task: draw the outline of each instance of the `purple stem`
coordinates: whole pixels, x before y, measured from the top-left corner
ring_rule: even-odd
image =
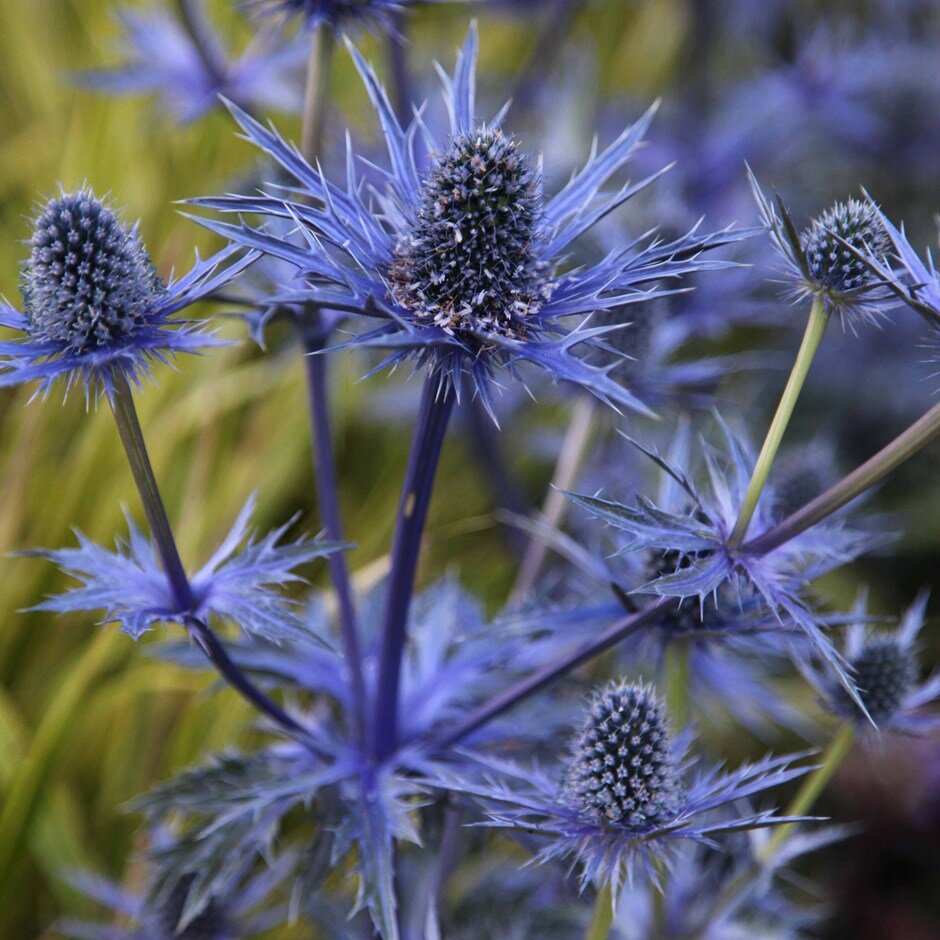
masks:
[[[386,34],[386,45],[393,106],[397,117],[402,126],[407,126],[412,117],[413,91],[407,53],[408,39],[405,32],[406,16],[400,12],[395,19],[394,28]]]
[[[292,718],[249,679],[229,657],[222,644],[205,622],[189,613],[195,606],[194,594],[181,560],[148,454],[134,403],[132,391],[123,373],[115,372],[113,378],[113,390],[109,398],[119,432],[141,499],[155,545],[168,580],[173,599],[181,614],[181,619],[201,649],[230,685],[259,710],[293,735],[300,737],[308,744],[314,744],[310,732]]]
[[[306,372],[313,461],[319,513],[327,536],[330,540],[343,541],[343,528],[338,493],[328,400],[326,356],[317,353],[323,342],[305,336],[304,345],[308,354],[304,357]],[[349,673],[354,709],[354,720],[360,739],[364,741],[366,695],[362,669],[362,658],[358,635],[357,621],[348,567],[344,553],[334,553],[328,559],[329,572],[337,600],[344,655]]]
[[[516,683],[468,715],[442,736],[431,741],[431,749],[438,750],[450,747],[557,679],[615,645],[631,633],[653,620],[657,615],[666,598],[659,598],[636,612],[616,621],[595,638],[585,643],[558,661],[548,665]]]
[[[397,517],[391,557],[391,566],[383,627],[373,738],[371,742],[373,756],[380,761],[393,752],[397,742],[397,720],[400,674],[407,633],[407,625],[423,531],[446,430],[456,397],[451,382],[432,373],[426,378]]]

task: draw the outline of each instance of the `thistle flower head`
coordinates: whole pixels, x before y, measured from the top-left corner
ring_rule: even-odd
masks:
[[[917,637],[924,623],[928,596],[924,591],[903,615],[894,631],[874,630],[870,627],[866,599],[863,595],[852,611],[852,621],[846,633],[843,654],[851,669],[861,702],[879,731],[896,731],[904,733],[927,733],[940,725],[940,719],[926,708],[940,696],[940,675],[935,674],[920,682],[917,654]],[[843,688],[836,686],[824,674],[812,672],[810,678],[821,692],[824,703],[831,713],[853,721],[861,731],[872,731],[857,705],[848,697]]]
[[[870,640],[850,662],[859,694],[872,720],[879,724],[891,720],[903,704],[916,679],[916,664],[911,649],[905,649],[893,639],[887,637]],[[840,710],[850,715],[856,715],[857,711],[843,688],[837,686],[833,691],[833,701]]]
[[[783,263],[782,269],[794,300],[810,299],[821,301],[830,312],[838,314],[844,323],[854,325],[855,321],[875,321],[895,304],[894,295],[884,278],[876,274],[877,263],[868,259],[879,259],[890,246],[890,238],[877,206],[868,199],[838,202],[812,221],[802,235],[798,234],[788,210],[779,196],[772,202],[765,196],[753,174],[748,170],[750,183],[763,225]]]
[[[445,153],[434,163],[424,182],[410,229],[398,244],[390,274],[391,290],[396,300],[420,319],[426,319],[448,332],[472,336],[484,332],[518,338],[524,335],[526,318],[539,309],[546,296],[542,265],[537,254],[537,238],[541,217],[541,198],[539,180],[514,140],[498,129],[484,125],[454,138]]]
[[[78,383],[98,394],[112,392],[116,372],[135,383],[148,374],[153,362],[166,362],[177,352],[191,352],[218,342],[190,321],[171,322],[172,315],[223,286],[257,258],[257,254],[229,247],[204,261],[197,257],[195,267],[184,277],[164,283],[156,272],[135,227],[125,225],[113,207],[85,188],[72,192],[63,191],[44,205],[35,220],[28,258],[21,271],[22,312],[0,302],[0,325],[20,333],[20,341],[0,342],[0,387],[38,380],[44,392],[60,377],[65,379],[67,389]]]
[[[493,415],[494,376],[500,370],[515,375],[520,364],[531,363],[557,381],[573,382],[614,407],[648,410],[612,373],[614,350],[599,339],[629,322],[626,315],[611,326],[588,326],[588,317],[674,293],[682,275],[721,264],[702,257],[707,251],[738,240],[741,234],[691,232],[668,241],[641,237],[571,271],[567,262],[574,243],[660,174],[606,193],[603,188],[630,160],[651,120],[654,108],[598,153],[552,197],[543,199],[539,172],[501,127],[503,114],[484,124],[476,115],[476,29],[472,29],[451,75],[441,72],[450,123],[445,133],[435,135],[420,112],[403,127],[373,69],[354,48],[352,53],[381,123],[388,154],[387,166],[375,168],[379,183],[357,174],[357,157],[349,145],[346,177],[341,186],[330,181],[277,134],[235,107],[233,113],[248,137],[282,166],[299,183],[291,191],[304,197],[285,202],[283,191],[254,196],[223,196],[195,200],[199,206],[237,215],[237,224],[204,219],[203,224],[237,244],[251,245],[294,266],[305,286],[280,293],[279,303],[308,303],[352,313],[366,328],[332,350],[355,346],[388,350],[373,373],[414,359],[456,390],[469,385]],[[294,238],[244,223],[245,215],[289,222]],[[578,351],[607,354],[602,365]]]
[[[23,313],[29,335],[37,341],[55,343],[69,353],[82,354],[127,340],[147,323],[166,291],[135,229],[126,227],[111,206],[96,198],[90,190],[82,189],[72,193],[63,193],[47,202],[34,223],[30,255],[22,270]]]
[[[811,223],[801,238],[808,267],[811,275],[822,291],[832,294],[850,294],[872,284],[875,279],[869,268],[852,252],[851,248],[881,257],[889,246],[888,235],[878,216],[877,210],[871,202],[851,198],[846,202],[838,202]]]
[[[662,823],[676,815],[681,791],[670,732],[663,707],[651,687],[632,683],[613,681],[596,694],[581,730],[575,739],[568,781],[571,797],[585,815],[628,829],[642,829],[652,824]]]

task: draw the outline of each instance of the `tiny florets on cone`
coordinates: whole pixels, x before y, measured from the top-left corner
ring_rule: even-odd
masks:
[[[394,299],[414,315],[452,332],[480,330],[514,337],[523,331],[526,317],[538,310],[548,293],[536,250],[541,216],[541,201],[537,177],[513,140],[497,129],[482,127],[454,139],[428,175],[409,234],[398,245],[389,278]]]
[[[901,708],[907,695],[916,682],[916,663],[912,652],[891,638],[871,640],[851,662],[859,695],[873,721],[878,724],[888,722]],[[835,689],[833,699],[837,710],[841,713],[854,717],[859,713],[841,686]]]
[[[135,231],[126,229],[114,211],[87,189],[50,199],[35,221],[29,260],[24,265],[20,281],[24,302],[23,311],[30,336],[41,342],[48,342],[78,354],[115,344],[133,333],[146,321],[165,289]]]
[[[661,823],[675,816],[678,810],[681,786],[669,728],[663,707],[650,687],[628,682],[611,682],[595,696],[583,726],[573,744],[572,758],[567,777],[567,789],[573,803],[586,815],[619,827],[640,829]]]
[[[873,276],[868,268],[843,242],[860,252],[869,252],[878,257],[888,250],[889,238],[872,203],[849,198],[848,202],[835,204],[812,222],[803,234],[802,241],[807,264],[812,277],[822,290],[843,293],[856,291],[871,284]]]

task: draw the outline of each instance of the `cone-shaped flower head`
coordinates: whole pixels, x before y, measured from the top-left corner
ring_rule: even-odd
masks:
[[[70,352],[84,354],[130,337],[146,323],[166,289],[155,270],[135,230],[126,228],[112,209],[87,190],[63,194],[49,201],[36,220],[29,259],[22,269],[23,312],[29,334],[38,341],[57,343]]]
[[[870,640],[850,662],[859,694],[873,721],[878,725],[890,721],[904,704],[916,681],[916,663],[913,650],[904,647],[890,636]],[[846,715],[854,717],[858,714],[857,709],[842,687],[834,687],[833,692],[833,704]]]
[[[896,303],[885,278],[878,275],[870,259],[880,259],[890,247],[890,237],[877,206],[868,199],[838,202],[811,222],[800,236],[785,205],[778,195],[773,202],[765,196],[753,174],[749,172],[750,182],[762,221],[783,263],[782,272],[791,286],[790,292],[795,300],[812,299],[821,301],[829,311],[851,324],[859,320],[875,321]]]
[[[574,383],[612,406],[647,411],[645,404],[610,374],[621,357],[605,340],[628,319],[597,327],[590,318],[604,311],[652,301],[681,289],[678,279],[693,272],[726,267],[729,263],[702,256],[739,238],[743,233],[691,231],[665,243],[652,236],[626,240],[614,250],[571,268],[576,242],[659,175],[605,191],[638,148],[653,114],[653,108],[604,149],[593,150],[587,164],[554,195],[544,193],[537,161],[529,159],[502,126],[503,112],[484,122],[476,113],[476,28],[470,30],[452,76],[441,72],[450,126],[436,134],[421,110],[403,127],[373,69],[353,47],[351,51],[382,125],[389,161],[364,175],[350,142],[344,184],[333,183],[284,139],[237,108],[232,109],[245,134],[297,181],[287,199],[280,187],[259,195],[198,198],[197,205],[237,216],[237,224],[206,218],[201,223],[230,240],[295,266],[298,275],[270,303],[295,305],[307,303],[352,314],[363,328],[331,351],[353,346],[388,350],[373,372],[413,360],[458,391],[468,381],[492,415],[498,373],[526,382],[519,369],[526,363],[545,371],[553,380]],[[249,215],[265,221],[260,228],[244,222]],[[287,237],[271,226],[289,226]]]
[[[671,736],[664,710],[650,686],[614,681],[596,695],[583,726],[574,743],[568,786],[572,797],[585,814],[629,829],[640,829],[674,818],[680,804],[680,785]]]
[[[257,257],[255,253],[229,247],[204,261],[198,258],[190,273],[166,283],[160,278],[134,226],[127,226],[113,207],[86,188],[61,193],[41,207],[34,222],[29,255],[21,271],[22,312],[0,302],[0,325],[19,332],[19,340],[0,342],[0,387],[38,380],[45,391],[61,376],[68,387],[81,383],[88,390],[111,393],[116,372],[136,383],[155,361],[166,361],[173,355],[218,343],[189,320],[170,321],[171,316],[227,283]]]
[[[838,202],[811,223],[801,237],[809,270],[822,291],[839,294],[849,294],[873,283],[875,279],[868,266],[852,252],[848,245],[860,252],[869,252],[880,258],[889,248],[888,236],[872,203],[851,198],[846,202]]]
[[[537,177],[514,141],[497,128],[480,127],[454,138],[447,151],[432,168],[425,183],[409,234],[398,243],[390,277],[394,298],[418,318],[425,318],[447,331],[466,333],[469,342],[482,331],[518,338],[525,334],[525,317],[539,309],[547,293],[537,252],[537,236],[541,219],[541,197]]]

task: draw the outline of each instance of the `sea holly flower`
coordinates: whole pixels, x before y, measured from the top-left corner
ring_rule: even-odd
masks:
[[[29,258],[23,265],[21,277],[22,311],[0,303],[0,324],[23,334],[20,340],[0,343],[0,387],[36,381],[44,393],[61,377],[68,390],[80,382],[87,394],[111,394],[118,374],[137,385],[156,362],[166,362],[179,352],[193,352],[219,342],[196,321],[174,320],[174,315],[225,285],[257,257],[228,247],[205,261],[197,257],[195,266],[186,276],[163,283],[143,246],[136,226],[126,227],[113,207],[85,188],[49,199],[35,219]]]
[[[731,539],[754,466],[754,458],[746,444],[723,423],[724,453],[719,453],[702,440],[705,476],[701,486],[686,470],[651,450],[642,449],[669,476],[686,501],[685,507],[660,506],[640,497],[633,506],[593,496],[569,494],[570,500],[620,532],[622,551],[656,552],[662,559],[663,566],[654,578],[635,588],[633,594],[649,594],[680,599],[698,597],[704,609],[705,600],[728,584],[743,600],[754,592],[783,623],[797,626],[853,698],[860,702],[843,659],[825,633],[826,618],[815,611],[807,595],[807,587],[815,578],[855,558],[875,543],[875,537],[848,527],[840,519],[822,521],[767,553],[748,550]],[[772,490],[766,487],[757,503],[752,525],[755,532],[766,531],[777,521]],[[805,658],[799,645],[787,645],[798,663]]]
[[[305,60],[306,50],[303,43],[287,42],[271,31],[259,33],[240,56],[233,57],[205,16],[199,0],[184,0],[187,19],[184,23],[164,4],[156,3],[145,9],[119,9],[116,15],[123,32],[119,45],[121,64],[109,68],[91,69],[73,74],[73,81],[81,87],[111,95],[151,95],[157,97],[161,109],[172,119],[181,123],[196,121],[218,107],[220,94],[248,109],[290,111],[299,110],[301,101],[297,83],[291,79]]]
[[[568,761],[556,774],[476,754],[484,778],[478,780],[456,773],[444,777],[441,784],[480,799],[490,820],[483,825],[535,835],[548,843],[533,856],[536,864],[567,858],[579,867],[582,885],[610,886],[615,908],[622,889],[639,873],[657,882],[659,865],[669,863],[691,844],[707,844],[722,834],[745,831],[791,821],[772,810],[753,811],[734,806],[764,791],[800,776],[808,768],[793,766],[803,755],[770,758],[729,772],[706,766],[693,773],[687,760],[688,737],[675,738],[670,731],[661,703],[650,686],[613,681],[596,694]]]
[[[82,585],[38,604],[36,610],[63,612],[105,610],[105,622],[119,622],[123,631],[136,640],[158,623],[178,623],[185,626],[187,618],[204,620],[214,615],[239,627],[249,634],[276,643],[311,636],[290,601],[275,589],[301,580],[295,569],[318,558],[325,557],[348,546],[320,540],[299,539],[285,543],[281,539],[292,521],[258,539],[250,532],[249,521],[255,505],[254,496],[245,505],[221,546],[190,580],[194,602],[189,609],[181,609],[151,541],[146,538],[130,517],[128,539],[118,541],[114,551],[103,548],[78,532],[78,548],[32,551],[27,554],[51,560]]]
[[[860,321],[875,321],[894,305],[892,293],[858,256],[859,251],[881,256],[889,245],[888,235],[876,206],[868,198],[837,203],[813,220],[803,234],[798,234],[790,215],[779,196],[772,203],[763,193],[754,175],[749,171],[749,179],[761,219],[783,264],[783,272],[794,300],[819,299],[829,313],[837,313],[844,323],[853,326]]]
[[[232,111],[247,136],[295,178],[297,186],[285,195],[231,196],[195,200],[201,207],[291,221],[308,242],[304,247],[263,228],[204,219],[203,224],[235,242],[293,263],[310,287],[281,297],[284,302],[304,301],[331,309],[345,310],[378,325],[340,345],[390,349],[374,372],[412,359],[441,376],[445,386],[459,390],[464,373],[489,409],[497,372],[529,362],[545,370],[552,379],[574,382],[614,406],[646,410],[633,394],[610,377],[611,366],[594,365],[574,354],[576,346],[599,347],[612,327],[589,327],[589,315],[668,294],[663,282],[710,265],[699,253],[740,237],[731,233],[708,234],[695,231],[665,243],[643,238],[611,252],[600,261],[571,270],[561,268],[576,241],[658,175],[605,195],[600,190],[628,162],[651,120],[652,110],[588,162],[553,199],[544,198],[538,168],[502,126],[502,114],[483,124],[475,116],[476,31],[472,30],[459,56],[455,76],[442,76],[451,125],[442,140],[433,138],[420,113],[403,129],[374,73],[355,49],[352,53],[383,128],[390,166],[379,170],[380,183],[369,185],[358,169],[355,154],[349,148],[345,186],[336,185],[302,159],[297,149],[235,107]]]
[[[926,707],[940,698],[940,674],[934,673],[923,682],[919,681],[918,636],[924,624],[928,596],[925,591],[904,614],[895,631],[888,632],[871,625],[863,603],[855,610],[856,618],[845,633],[844,656],[851,668],[858,692],[866,711],[879,730],[913,734],[927,733],[940,726],[940,716],[930,713]],[[814,675],[814,682],[822,692],[825,706],[832,713],[853,722],[862,730],[871,729],[855,703],[847,696],[844,690],[821,675]]]

